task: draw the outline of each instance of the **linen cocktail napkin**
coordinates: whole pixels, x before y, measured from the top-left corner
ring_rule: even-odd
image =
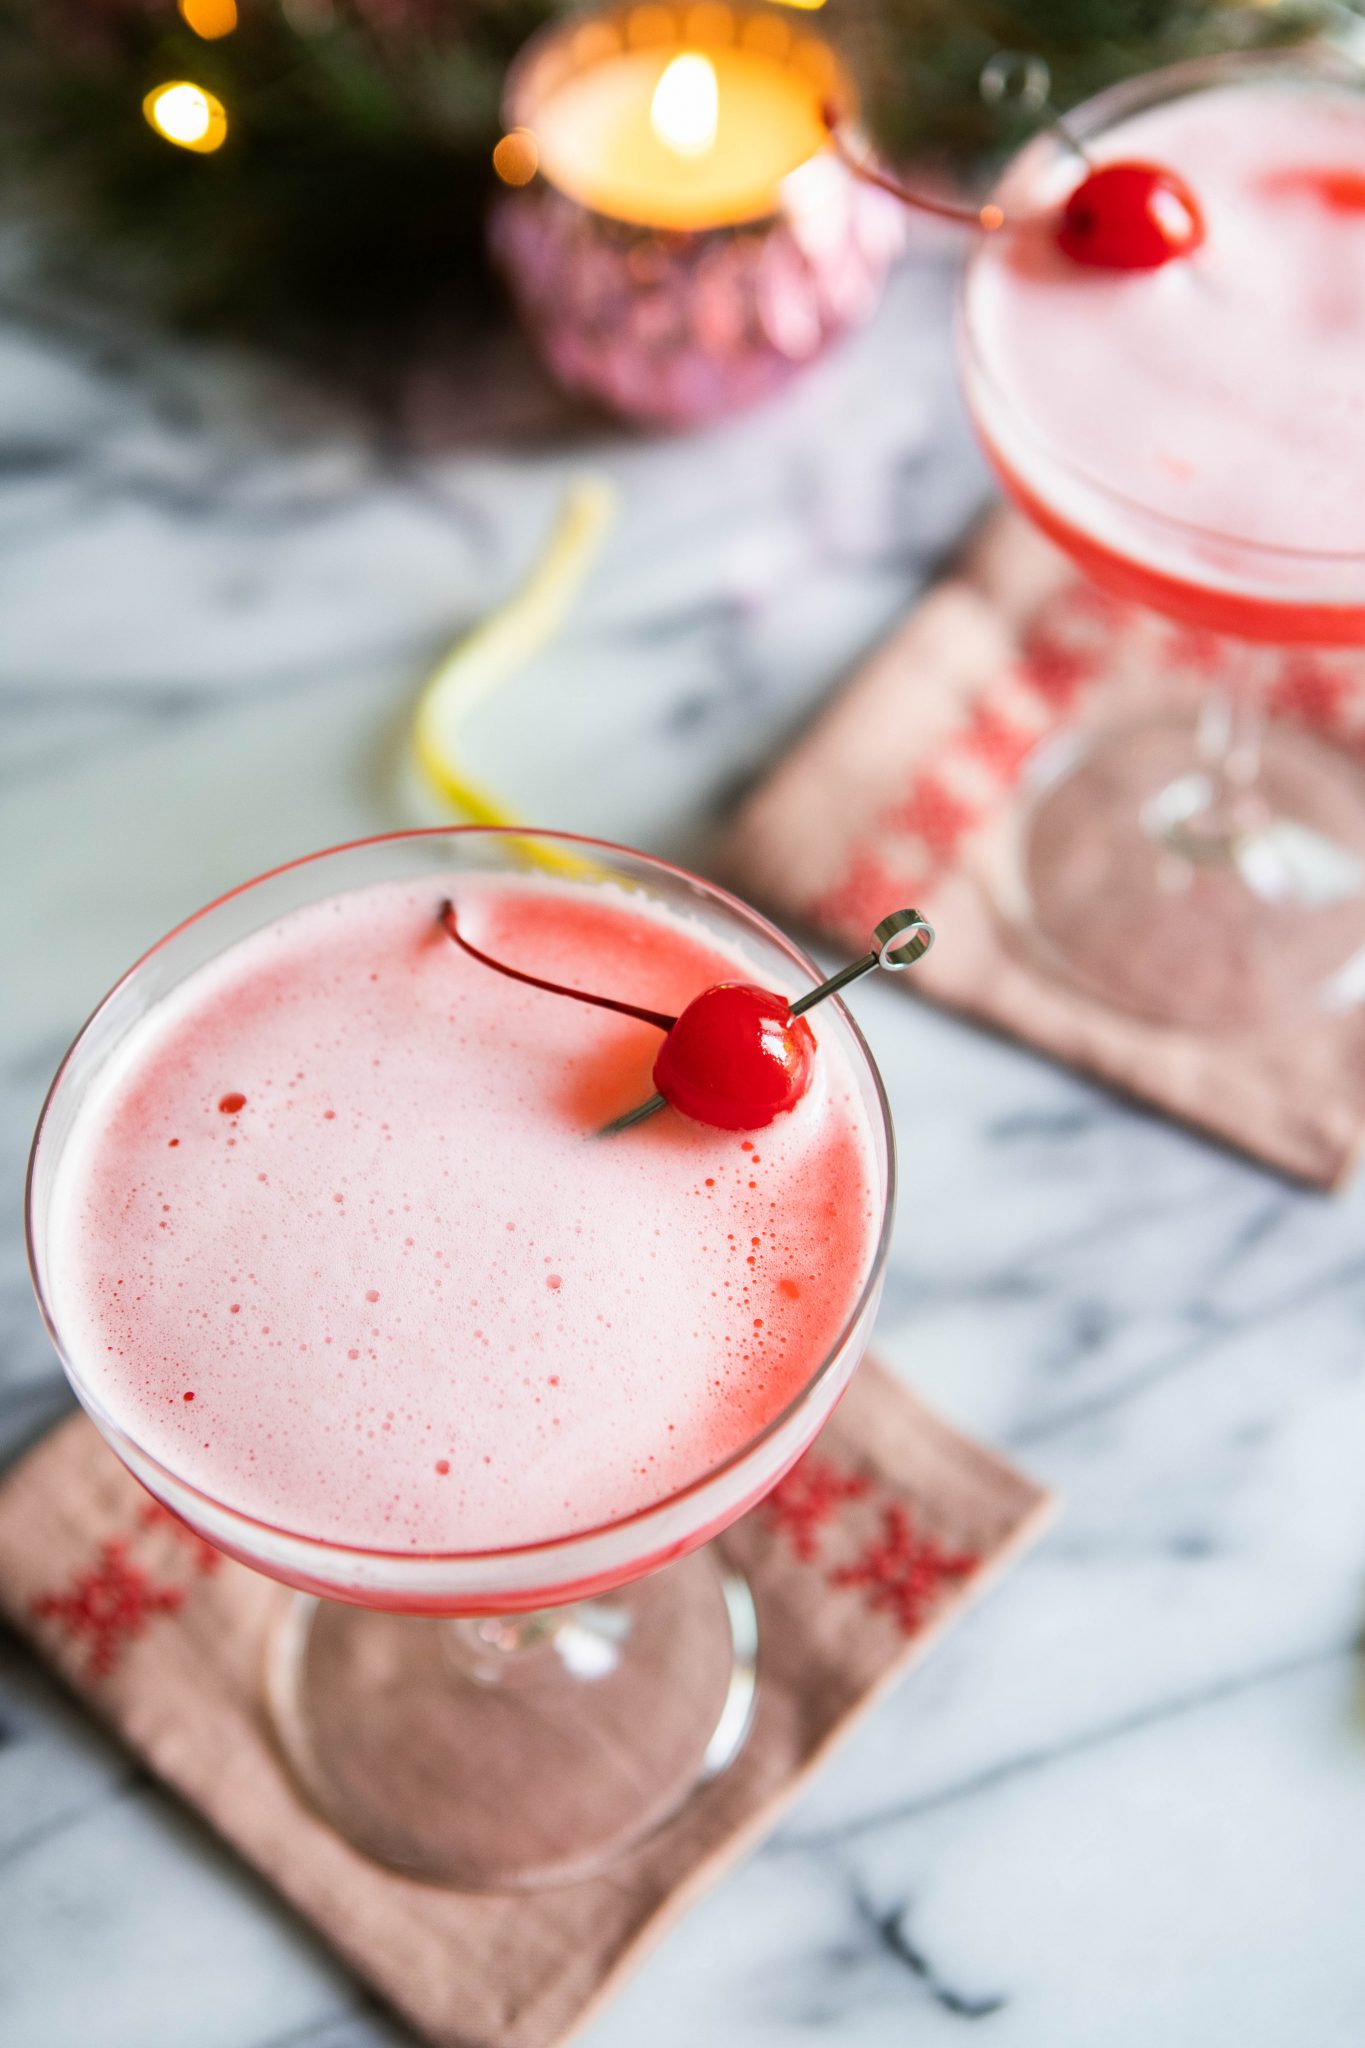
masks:
[[[859,953],[888,905],[916,902],[938,925],[945,939],[907,980],[916,990],[982,1020],[1310,1183],[1334,1188],[1348,1175],[1365,1139],[1365,1016],[1347,1013],[1283,1031],[1204,1036],[1155,1026],[1091,1000],[1024,956],[993,905],[1008,862],[1011,815],[1025,759],[1053,731],[1195,702],[1220,658],[1216,640],[1115,600],[1085,581],[1012,511],[989,519],[955,571],[931,591],[745,805],[719,857],[719,870],[749,897]],[[1353,654],[1300,650],[1280,657],[1267,708],[1359,758],[1365,754],[1365,662]]]
[[[667,1827],[601,1878],[522,1897],[469,1897],[408,1879],[365,1860],[306,1807],[277,1755],[265,1716],[262,1681],[267,1635],[288,1594],[206,1546],[140,1490],[83,1416],[64,1423],[0,1485],[0,1607],[161,1778],[197,1808],[414,2027],[440,2048],[549,2048],[583,2023],[665,1926],[757,1840],[854,1718],[1044,1526],[1049,1496],[1022,1474],[937,1419],[886,1372],[867,1360],[817,1444],[768,1501],[728,1532],[724,1547],[750,1578],[760,1621],[760,1681],[755,1726],[738,1762]]]

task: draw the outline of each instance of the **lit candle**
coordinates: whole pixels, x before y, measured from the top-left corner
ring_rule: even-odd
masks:
[[[514,69],[505,102],[508,130],[493,159],[508,192],[494,222],[494,242],[532,335],[559,381],[628,414],[679,423],[700,419],[760,396],[872,308],[901,233],[900,221],[877,192],[853,179],[830,147],[821,107],[832,99],[847,113],[853,88],[829,44],[783,14],[714,3],[671,7],[646,4],[553,27],[536,39]]]
[[[817,82],[807,73],[760,50],[713,46],[706,50],[625,49],[567,80],[541,110],[536,129],[541,170],[563,193],[612,218],[661,227],[698,229],[757,219],[772,211],[784,178],[817,155],[826,143]]]

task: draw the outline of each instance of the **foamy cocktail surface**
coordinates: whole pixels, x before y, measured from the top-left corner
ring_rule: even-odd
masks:
[[[113,1054],[82,1107],[58,1168],[50,1219],[49,1293],[66,1349],[90,1394],[143,1450],[223,1505],[299,1534],[387,1550],[466,1551],[537,1541],[631,1514],[706,1473],[786,1406],[833,1346],[869,1272],[880,1215],[878,1169],[866,1110],[839,1034],[815,1012],[815,1081],[794,1109],[751,1136],[694,1124],[670,1110],[609,1141],[594,1136],[600,1124],[650,1093],[657,1029],[516,983],[460,953],[436,923],[446,878],[426,884],[386,883],[302,908],[230,948],[154,1007]],[[764,978],[703,926],[612,887],[460,879],[461,928],[484,950],[536,973],[673,1014],[715,980]]]
[[[1007,432],[1000,451],[1019,482],[1065,512],[1073,488],[1089,483],[1193,533],[1226,535],[1266,549],[1365,553],[1365,93],[1341,85],[1256,76],[1183,94],[1119,122],[1086,143],[1095,163],[1137,159],[1178,172],[1197,199],[1206,230],[1199,249],[1156,270],[1110,271],[1077,263],[1057,244],[1054,210],[1082,174],[1074,157],[1047,139],[1022,155],[1001,196],[1022,222],[986,240],[971,267],[965,308],[973,342]],[[1151,542],[1115,508],[1111,542],[1140,556]]]

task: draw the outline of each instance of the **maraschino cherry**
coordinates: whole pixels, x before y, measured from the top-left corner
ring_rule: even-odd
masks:
[[[655,1086],[668,1104],[698,1121],[733,1130],[758,1130],[795,1106],[810,1086],[816,1051],[814,1035],[803,1016],[794,1015],[787,999],[753,985],[723,982],[705,990],[690,1002],[667,1034],[652,1071]]]
[[[1202,213],[1192,190],[1176,172],[1156,164],[1129,160],[1095,166],[1086,159],[1087,172],[1063,205],[1056,223],[1056,242],[1071,260],[1090,267],[1118,271],[1155,269],[1198,248],[1206,236]],[[839,129],[839,108],[829,103],[821,110],[834,147],[854,176],[893,195],[908,207],[993,233],[1011,224],[1012,219],[997,202],[967,207],[912,190],[849,147]],[[1051,123],[1078,154],[1085,154],[1056,116]]]
[[[876,926],[872,951],[793,1004],[780,995],[750,984],[725,982],[704,989],[677,1018],[620,1000],[567,987],[502,963],[473,945],[460,931],[454,904],[443,902],[438,919],[449,937],[476,961],[524,984],[636,1018],[666,1034],[651,1075],[659,1093],[607,1126],[604,1135],[622,1131],[668,1105],[698,1122],[728,1130],[757,1130],[794,1107],[808,1090],[814,1071],[816,1040],[802,1013],[876,966],[898,971],[922,956],[933,942],[932,928],[913,909],[895,913]]]
[[[1108,270],[1151,270],[1191,253],[1203,242],[1205,231],[1201,210],[1190,187],[1172,170],[1149,162],[1119,161],[1092,167],[1066,200],[1057,227],[1057,244],[1070,259],[1085,266]]]

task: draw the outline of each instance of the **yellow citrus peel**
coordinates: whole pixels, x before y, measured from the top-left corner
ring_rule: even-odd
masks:
[[[416,706],[412,734],[413,752],[418,771],[435,793],[476,823],[498,826],[521,822],[503,800],[466,774],[461,761],[464,725],[472,711],[507,682],[554,638],[616,515],[615,491],[603,477],[578,478],[566,491],[554,526],[542,553],[521,585],[451,649],[424,684]]]

